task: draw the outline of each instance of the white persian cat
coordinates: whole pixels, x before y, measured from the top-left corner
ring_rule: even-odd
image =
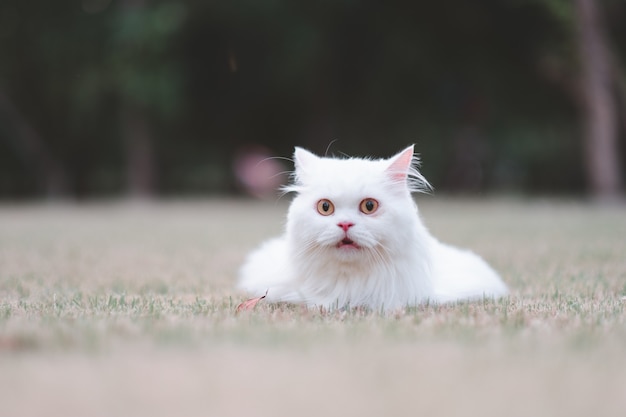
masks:
[[[482,259],[473,253],[441,243],[431,235],[421,221],[411,192],[428,190],[430,186],[416,169],[417,161],[412,146],[389,159],[373,160],[356,158],[344,159],[319,157],[301,148],[295,148],[294,160],[295,164],[294,183],[285,189],[296,194],[288,210],[286,232],[283,236],[268,241],[250,255],[241,269],[239,287],[254,296],[260,296],[267,292],[267,301],[285,301],[332,309],[348,306],[363,306],[375,309],[391,310],[427,302],[441,303],[461,300],[499,297],[507,294],[507,288],[493,269]]]

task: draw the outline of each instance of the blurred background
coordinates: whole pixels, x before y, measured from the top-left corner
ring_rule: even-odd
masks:
[[[283,0],[153,0],[2,0],[0,7],[0,199],[134,197],[249,194],[266,197],[285,178],[278,173],[292,168],[288,161],[264,159],[270,156],[290,157],[296,144],[321,154],[390,156],[413,142],[424,162],[421,170],[440,193],[505,193],[591,196],[604,199],[620,198],[625,178],[626,144],[626,2],[619,0],[505,0],[417,2],[350,0],[303,2]]]

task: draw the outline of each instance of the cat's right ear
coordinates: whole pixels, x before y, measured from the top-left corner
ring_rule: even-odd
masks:
[[[414,146],[411,145],[388,160],[390,162],[385,171],[394,184],[400,184],[404,187],[408,187],[408,190],[412,192],[420,192],[427,193],[432,191],[432,187],[417,169],[419,160],[414,153]]]
[[[391,162],[386,171],[395,182],[405,184],[410,176],[414,155],[414,146],[413,144],[391,158],[390,159]]]
[[[296,174],[299,175],[306,172],[311,166],[317,162],[320,158],[314,154],[304,149],[299,147],[295,147],[294,158],[294,162]]]

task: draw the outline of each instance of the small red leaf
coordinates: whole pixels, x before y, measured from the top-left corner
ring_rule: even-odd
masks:
[[[253,310],[256,305],[260,300],[265,298],[266,297],[269,290],[269,288],[264,295],[259,297],[249,299],[243,302],[236,307],[236,313],[240,312],[241,311],[248,311]]]

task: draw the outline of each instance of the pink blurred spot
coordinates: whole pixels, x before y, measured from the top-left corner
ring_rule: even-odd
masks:
[[[287,181],[287,175],[285,165],[278,159],[272,157],[272,153],[269,149],[259,146],[252,146],[241,147],[234,158],[234,170],[236,177],[241,185],[247,193],[258,198],[269,198],[276,195],[276,190]]]

